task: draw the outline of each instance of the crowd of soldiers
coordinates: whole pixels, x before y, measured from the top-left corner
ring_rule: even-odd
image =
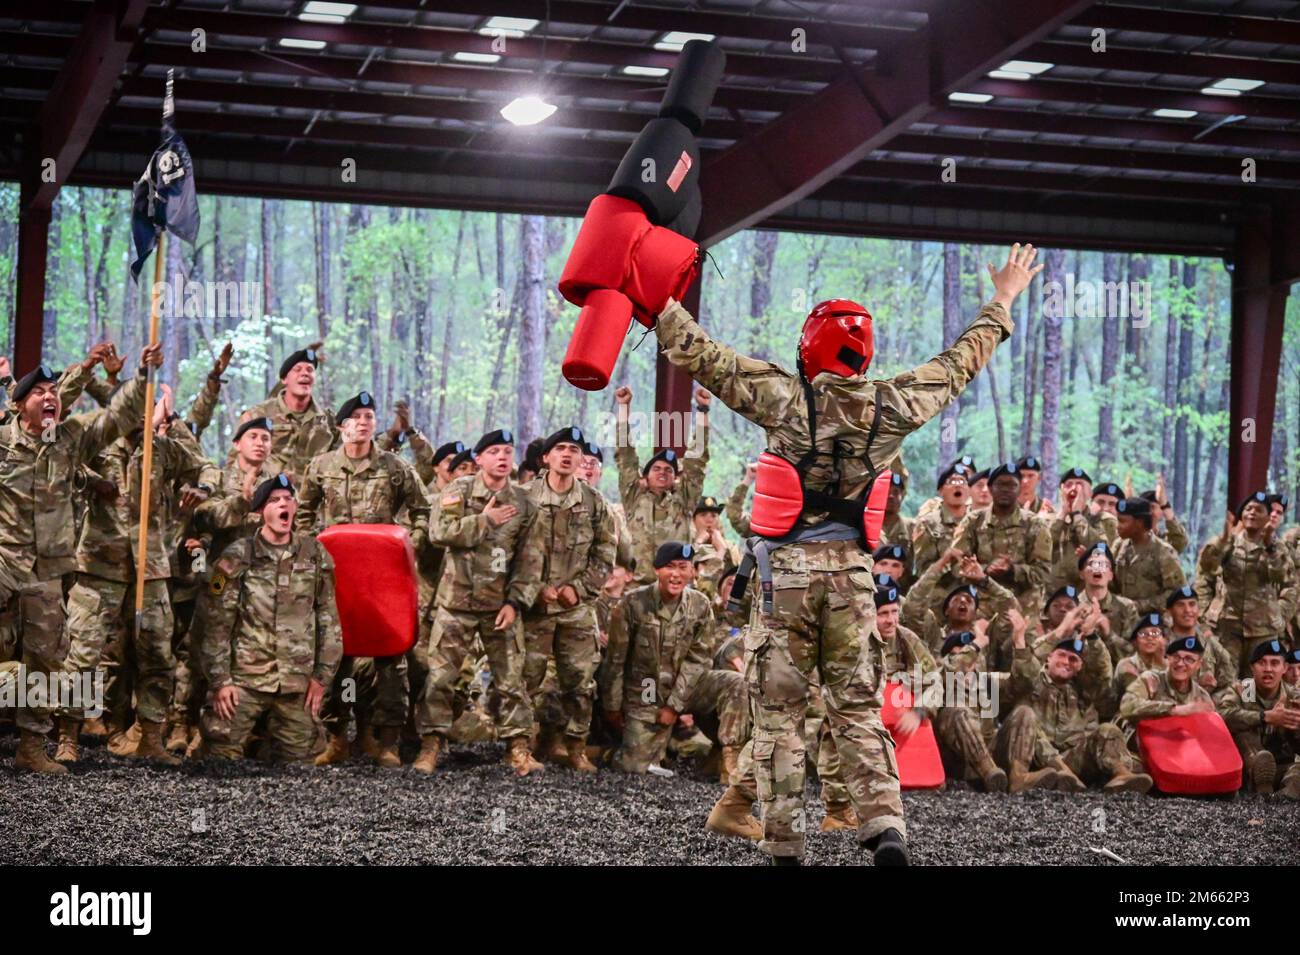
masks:
[[[134,375],[108,343],[61,372],[42,365],[16,381],[0,359],[8,400],[0,430],[0,703],[19,730],[16,768],[57,775],[78,761],[83,737],[104,737],[111,754],[176,766],[182,759],[259,757],[328,766],[359,758],[400,770],[403,740],[414,772],[434,774],[449,743],[502,742],[505,764],[522,777],[555,765],[574,771],[666,772],[671,758],[703,760],[727,787],[707,819],[711,831],[759,840],[754,763],[753,690],[751,595],[732,599],[742,552],[722,531],[722,515],[746,539],[753,464],[726,500],[706,494],[711,394],[699,388],[689,449],[639,460],[628,430],[631,390],[616,390],[618,501],[598,490],[605,453],[575,424],[519,448],[510,429],[434,444],[399,403],[383,431],[373,395],[363,390],[332,413],[318,399],[319,343],[287,356],[271,396],[241,414],[225,461],[211,462],[198,441],[213,419],[232,352],[227,345],[183,420],[165,389],[154,410],[147,553],[138,552],[147,369],[161,365],[160,348],[146,347]],[[882,683],[910,689],[890,730],[900,740],[931,719],[949,778],[989,790],[1148,791],[1135,731],[1142,719],[1219,711],[1243,754],[1245,786],[1300,800],[1300,527],[1284,528],[1287,498],[1259,490],[1240,503],[1200,552],[1190,581],[1181,560],[1190,543],[1162,485],[1140,495],[1074,467],[1063,475],[1055,502],[1039,496],[1040,461],[1031,455],[981,471],[969,456],[946,465],[914,519],[902,515],[911,477],[896,459],[880,546],[872,555]],[[421,627],[408,653],[376,659],[344,655],[332,560],[316,533],[340,523],[404,526],[416,557]],[[812,692],[797,751],[819,777],[827,829],[858,828],[820,693]],[[102,681],[102,703],[72,690]],[[884,741],[882,767],[896,777],[892,742]],[[144,564],[143,608],[136,612],[134,582]],[[68,414],[84,393],[99,409]]]

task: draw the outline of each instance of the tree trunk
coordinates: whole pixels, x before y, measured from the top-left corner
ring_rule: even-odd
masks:
[[[440,362],[438,393],[438,404],[433,433],[436,437],[441,435],[444,421],[450,357],[454,340],[454,330],[458,284],[457,280],[467,214],[463,210],[458,219],[456,248],[453,263]],[[478,231],[476,225],[474,231],[476,252],[481,280],[482,276],[482,259],[481,252],[478,248]]]
[[[999,392],[998,375],[998,350],[994,350],[986,369],[988,377],[990,394],[995,419],[998,450],[998,460],[1005,460],[1007,455],[1004,425]],[[975,279],[977,295],[981,304],[984,300],[984,271],[977,266],[975,270]]]
[[[323,341],[328,337],[330,321],[330,268],[331,256],[330,245],[329,206],[314,201],[311,206],[316,253],[314,257],[315,273],[315,299],[318,329],[318,337]]]
[[[1044,498],[1055,498],[1059,478],[1058,457],[1058,437],[1062,371],[1062,316],[1059,309],[1045,309],[1043,320],[1043,404],[1041,454],[1043,470],[1039,493]],[[1051,249],[1046,252],[1044,275],[1047,284],[1064,282],[1065,252],[1059,249]]]
[[[1024,323],[1026,338],[1026,366],[1023,380],[1024,394],[1023,402],[1022,451],[1028,452],[1035,447],[1034,433],[1039,375],[1039,347],[1041,321],[1035,321],[1035,314],[1041,310],[1042,289],[1046,279],[1038,278],[1033,281],[1025,294],[1025,312]]]
[[[1177,419],[1174,443],[1174,472],[1171,493],[1174,506],[1181,511],[1190,499],[1190,482],[1192,478],[1188,472],[1188,452],[1187,415],[1183,403],[1186,397],[1184,387],[1179,387],[1177,397]],[[1178,359],[1178,384],[1191,381],[1194,343],[1194,335],[1190,322],[1180,321]],[[1178,300],[1184,303],[1188,301],[1196,284],[1196,260],[1186,260],[1183,265],[1182,286],[1178,292]]]
[[[1103,304],[1101,360],[1099,375],[1100,404],[1098,427],[1098,444],[1100,480],[1105,480],[1115,462],[1115,444],[1116,438],[1114,428],[1115,390],[1110,384],[1119,367],[1121,340],[1121,317],[1112,309]],[[1118,253],[1107,252],[1103,254],[1102,282],[1107,287],[1120,280],[1120,257]]]
[[[51,211],[50,223],[48,229],[47,276],[52,278],[61,274],[61,264],[60,257],[64,202],[55,202]],[[42,350],[42,361],[46,354],[54,354],[57,350],[58,316],[56,296],[48,293],[51,288],[57,289],[57,285],[46,279],[47,293],[44,298]],[[15,373],[26,374],[26,369],[14,369]]]
[[[164,309],[160,329],[161,342],[163,347],[163,365],[158,372],[158,381],[168,385],[175,390],[178,384],[178,372],[182,355],[181,344],[181,326],[184,321],[184,288],[185,284],[184,243],[176,236],[168,234],[166,240],[164,275],[172,294],[163,298],[164,306],[170,298],[170,307]]]
[[[1166,331],[1163,399],[1168,416],[1162,429],[1162,460],[1166,469],[1173,456],[1173,420],[1176,414],[1178,391],[1177,357],[1179,334],[1183,311],[1181,284],[1177,258],[1170,256],[1169,261],[1167,327]],[[1199,448],[1196,461],[1199,467]],[[1207,335],[1209,330],[1207,322]]]
[[[954,243],[945,243],[943,247],[943,347],[948,348],[963,331],[962,320],[960,247]],[[946,467],[957,455],[960,410],[958,402],[951,402],[941,413],[939,447],[939,467]]]
[[[1211,444],[1204,482],[1202,488],[1201,505],[1202,525],[1207,532],[1216,533],[1225,508],[1214,509],[1214,501],[1218,499],[1217,490],[1219,462],[1224,445],[1228,442],[1233,423],[1229,421],[1228,430],[1224,440],[1216,440]],[[1230,377],[1225,374],[1222,378],[1219,406],[1222,410],[1230,406]],[[1236,502],[1229,502],[1229,507],[1234,507]]]
[[[518,443],[522,448],[541,433],[545,334],[545,217],[529,215],[522,217],[521,229],[523,304],[522,313],[520,378],[518,418]]]
[[[98,303],[98,293],[91,264],[90,241],[90,229],[85,207],[89,196],[89,190],[82,189],[78,197],[78,211],[80,230],[83,272],[87,306],[86,351],[100,340],[100,321]]]
[[[1129,319],[1126,323],[1126,351],[1134,365],[1141,369],[1146,367],[1146,358],[1143,346],[1146,337],[1143,333],[1144,329],[1136,327]],[[1132,254],[1127,257],[1127,276],[1130,283],[1134,281],[1143,281],[1150,276],[1150,263],[1146,256],[1141,254]]]
[[[772,230],[758,230],[753,235],[749,313],[752,322],[751,329],[755,332],[751,338],[754,344],[752,356],[765,360],[769,357],[765,335],[755,334],[765,325],[762,321],[766,316],[771,303],[771,293],[772,271],[780,233]]]

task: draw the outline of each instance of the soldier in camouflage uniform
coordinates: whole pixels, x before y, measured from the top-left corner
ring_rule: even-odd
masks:
[[[987,509],[972,510],[957,529],[953,547],[965,554],[974,556],[990,576],[1015,594],[1024,613],[1030,614],[1043,604],[1044,589],[1051,571],[1052,547],[1046,523],[1019,507],[1018,496],[1021,484],[1019,466],[1009,461],[990,470],[989,483],[993,504]]]
[[[496,430],[481,437],[473,449],[478,473],[453,480],[439,495],[430,524],[431,542],[446,549],[428,650],[429,673],[417,713],[417,727],[422,737],[421,750],[413,768],[431,774],[454,720],[453,705],[454,690],[464,659],[479,638],[488,657],[494,689],[501,702],[496,715],[498,738],[507,742],[506,762],[521,776],[544,769],[529,752],[533,718],[523,677],[525,650],[521,614],[534,605],[542,587],[545,544],[537,520],[537,506],[509,476],[514,462],[514,437],[508,430]]]
[[[1256,491],[1238,506],[1235,521],[1230,514],[1221,534],[1206,543],[1199,556],[1196,588],[1204,607],[1208,603],[1207,622],[1236,661],[1239,675],[1246,675],[1250,655],[1256,645],[1285,633],[1288,621],[1296,614],[1300,591],[1296,568],[1286,547],[1273,539],[1266,494]]]
[[[309,465],[315,457],[338,446],[339,432],[329,411],[318,404],[313,394],[320,357],[315,349],[309,348],[292,353],[280,366],[279,375],[283,388],[279,393],[245,411],[241,418],[271,418],[275,428],[268,465],[273,472],[289,474],[295,480],[301,479]]]
[[[1140,676],[1150,670],[1164,671],[1166,665],[1165,649],[1170,641],[1160,615],[1151,614],[1140,618],[1129,635],[1129,640],[1134,652],[1122,658],[1115,665],[1113,679],[1112,696],[1115,701],[1122,701],[1130,684]]]
[[[1217,638],[1212,630],[1201,622],[1201,608],[1194,588],[1185,585],[1168,595],[1165,602],[1168,633],[1171,639],[1193,636],[1197,636],[1204,648],[1203,663],[1197,675],[1198,683],[1208,691],[1217,700],[1237,678],[1237,661]]]
[[[1140,615],[1136,603],[1113,591],[1115,556],[1105,541],[1099,541],[1077,559],[1078,576],[1082,579],[1081,605],[1098,608],[1102,615],[1102,635],[1111,653],[1113,664],[1129,653],[1128,637]]]
[[[1055,589],[1066,584],[1081,585],[1078,560],[1085,553],[1101,542],[1113,548],[1117,537],[1117,523],[1115,517],[1091,500],[1091,479],[1085,470],[1075,467],[1064,473],[1060,486],[1062,510],[1048,519],[1049,535],[1052,541],[1053,554],[1052,571],[1048,587]]]
[[[1152,534],[1152,519],[1149,502],[1141,498],[1125,498],[1116,504],[1118,541],[1114,553],[1115,592],[1135,602],[1139,614],[1161,613],[1166,594],[1187,582],[1174,547]]]
[[[1195,636],[1172,640],[1165,648],[1165,666],[1161,669],[1147,670],[1129,682],[1118,707],[1117,718],[1122,729],[1131,736],[1132,749],[1137,749],[1135,730],[1140,720],[1169,716],[1184,716],[1196,713],[1215,711],[1215,703],[1206,690],[1197,683],[1196,674],[1201,665],[1204,647]]]
[[[255,492],[250,509],[262,517],[257,533],[231,543],[217,560],[197,613],[201,623],[200,662],[210,699],[201,719],[205,753],[219,759],[240,759],[253,726],[265,715],[267,734],[277,758],[286,761],[308,761],[317,736],[317,723],[323,699],[343,652],[335,599],[334,565],[327,551],[309,534],[294,532],[296,505],[293,485],[283,473],[261,484]]]
[[[654,582],[653,559],[659,545],[669,540],[691,540],[691,511],[701,495],[709,453],[708,410],[712,396],[701,388],[696,391],[698,454],[694,446],[683,459],[670,449],[660,450],[642,468],[630,435],[628,411],[632,398],[631,389],[625,386],[616,390],[615,397],[618,407],[618,446],[615,454],[619,475],[619,488],[634,557],[637,584]]]
[[[60,674],[67,649],[62,581],[76,569],[72,504],[74,476],[89,460],[143,420],[146,365],[161,365],[161,345],[145,348],[140,373],[118,390],[108,408],[61,420],[63,411],[58,389],[58,375],[43,365],[21,378],[10,399],[11,419],[0,437],[0,553],[9,569],[24,585],[10,600],[4,632],[0,633],[0,659],[20,659],[26,669],[46,674]],[[53,724],[49,705],[25,706],[16,712],[20,741],[15,767],[47,773],[65,773],[67,768],[48,758],[44,744]]]
[[[907,482],[903,475],[895,471],[891,475],[890,488],[885,507],[885,515],[881,530],[881,542],[909,546],[912,539],[912,520],[904,516],[901,510],[907,489]],[[910,580],[899,580],[906,587]]]
[[[998,669],[995,662],[1002,655],[997,644],[1003,630],[1010,634],[1008,611],[1018,605],[1014,594],[986,573],[975,557],[962,555],[955,547],[945,552],[919,579],[905,602],[901,618],[903,624],[918,634],[932,654],[938,654],[947,634],[952,631],[973,630],[977,615],[989,620],[997,618],[998,626],[991,631],[992,651],[988,654],[992,669]]]
[[[745,506],[749,491],[753,485],[756,478],[757,465],[753,463],[746,463],[744,476],[740,482],[736,485],[726,503],[725,512],[729,522],[735,531],[743,538],[751,537],[749,514]]]
[[[1038,765],[1056,770],[1058,790],[1079,792],[1086,788],[1085,779],[1109,777],[1104,790],[1147,792],[1154,781],[1136,770],[1141,767],[1126,748],[1124,735],[1114,724],[1100,721],[1098,710],[1110,692],[1113,672],[1109,652],[1101,639],[1072,637],[1061,641],[1042,663],[1027,646],[1022,634],[1014,637],[1014,659],[1006,691],[1006,703],[1011,709],[997,735],[996,754],[1014,778],[1017,769]]]
[[[95,672],[107,647],[117,647],[106,662],[106,706],[112,715],[110,721],[125,732],[133,682],[141,737],[128,755],[176,766],[178,761],[164,750],[162,737],[171,698],[174,666],[172,610],[168,590],[171,567],[164,488],[182,484],[196,485],[209,463],[186,444],[161,435],[154,436],[150,498],[160,506],[150,508],[147,554],[136,553],[142,491],[143,429],[137,425],[126,437],[119,438],[85,464],[91,474],[87,513],[77,549],[77,577],[67,599],[69,647],[63,669],[69,675]],[[57,761],[68,763],[78,760],[78,740],[84,709],[71,707],[61,715]],[[137,569],[142,560],[145,565],[144,605],[138,618],[131,621]],[[161,424],[167,404],[158,402],[153,422],[155,429]],[[128,658],[134,658],[134,681],[127,679]]]
[[[713,496],[704,496],[696,503],[692,515],[693,534],[690,540],[700,551],[696,564],[695,587],[711,597],[717,593],[720,574],[726,566],[738,566],[741,558],[738,548],[724,537],[720,524],[720,517],[725,505]]]
[[[1245,781],[1253,786],[1256,792],[1266,795],[1272,793],[1276,776],[1281,772],[1281,791],[1288,799],[1300,799],[1300,687],[1288,685],[1283,678],[1289,656],[1280,640],[1272,640],[1255,645],[1250,662],[1252,676],[1234,682],[1219,702],[1219,709],[1242,755]]]
[[[623,732],[623,741],[614,757],[614,765],[625,772],[642,773],[665,756],[670,735],[679,718],[717,712],[725,775],[731,783],[739,782],[739,756],[749,734],[749,707],[744,677],[734,670],[712,670],[710,649],[713,618],[709,597],[688,586],[693,576],[693,545],[675,540],[660,545],[653,562],[657,582],[628,592],[613,613],[610,624],[607,668],[601,694],[607,708],[606,721]]]
[[[912,526],[912,548],[916,573],[922,574],[952,547],[957,528],[969,512],[971,500],[969,482],[974,473],[973,469],[959,460],[950,465],[939,476],[937,483],[938,504],[916,519]]]
[[[1015,463],[1021,479],[1017,500],[1021,508],[1033,516],[1050,516],[1055,508],[1038,494],[1042,471],[1042,462],[1034,455],[1025,455]]]
[[[615,523],[616,541],[615,565],[630,572],[635,562],[630,533],[623,505],[619,502],[612,501],[601,492]],[[603,470],[603,453],[599,445],[589,441],[583,461],[584,465],[579,477],[592,487],[598,490]]]
[[[1142,492],[1139,497],[1147,501],[1153,510],[1153,534],[1170,544],[1177,554],[1182,554],[1191,542],[1185,527],[1178,518],[1165,493],[1163,475],[1159,475],[1157,489]]]
[[[600,493],[575,477],[586,441],[579,427],[567,427],[552,434],[541,445],[543,472],[523,489],[537,508],[536,533],[543,541],[543,571],[538,602],[524,614],[525,655],[524,681],[541,735],[563,738],[566,765],[589,774],[597,771],[584,752],[592,716],[595,671],[599,661],[598,628],[593,604],[612,568],[615,555],[615,524]],[[549,661],[554,661],[560,702],[560,722],[542,723],[543,687]]]
[[[415,469],[392,452],[381,451],[373,440],[376,418],[372,396],[364,390],[341,406],[335,420],[342,436],[342,448],[316,456],[306,470],[295,519],[298,533],[312,533],[337,524],[396,524],[400,521],[408,529],[413,550],[418,553],[424,548],[428,534],[429,504]],[[374,658],[375,703],[364,724],[378,729],[379,749],[376,759],[380,766],[397,769],[401,764],[397,749],[398,736],[408,714],[405,655]],[[351,705],[342,682],[352,675],[354,658],[344,655],[326,700],[323,718],[331,740],[317,761],[320,766],[342,761],[350,754],[347,736]]]
[[[758,790],[764,806],[764,850],[776,858],[795,861],[803,855],[805,754],[801,730],[813,671],[819,671],[832,731],[859,822],[858,837],[882,864],[907,864],[903,816],[892,740],[881,722],[880,669],[884,651],[876,630],[871,557],[861,544],[861,517],[855,517],[856,529],[815,507],[805,507],[792,533],[799,541],[770,550],[772,601],[757,600],[746,639],[747,672],[756,713],[754,752]],[[861,499],[876,473],[874,461],[891,462],[898,456],[903,439],[954,400],[1014,328],[1007,308],[1032,278],[1033,248],[1016,246],[1002,270],[994,273],[995,297],[950,348],[931,361],[890,380],[870,381],[860,376],[871,356],[864,309],[828,302],[811,314],[826,346],[809,381],[770,362],[746,357],[714,341],[678,302],[668,303],[654,329],[667,358],[767,433],[769,451],[799,463],[803,488],[847,502]],[[851,352],[855,365],[830,357],[838,347]]]

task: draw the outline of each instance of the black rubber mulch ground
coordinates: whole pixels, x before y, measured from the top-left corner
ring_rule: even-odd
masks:
[[[142,767],[111,756],[99,746],[83,746],[83,760],[67,778],[14,775],[12,764],[16,740],[0,737],[0,863],[123,864],[149,863],[320,864],[549,864],[748,865],[766,862],[753,844],[716,837],[704,830],[704,819],[722,787],[688,771],[671,778],[633,777],[605,770],[593,778],[553,767],[540,777],[519,780],[500,764],[498,746],[454,747],[433,778],[356,763],[334,768],[274,767],[251,762],[222,766],[187,764],[178,770]],[[904,794],[913,857],[916,864],[1116,864],[1089,850],[1103,847],[1136,864],[1294,864],[1300,861],[1300,805],[1274,798],[1192,799],[1036,792],[1009,797],[959,789]],[[849,834],[812,832],[807,843],[809,864],[864,864],[868,859]],[[819,824],[823,812],[810,787],[811,829]]]

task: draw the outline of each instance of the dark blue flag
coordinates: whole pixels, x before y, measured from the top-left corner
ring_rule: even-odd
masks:
[[[145,261],[154,248],[158,229],[163,228],[191,244],[197,237],[200,216],[191,158],[184,140],[172,125],[172,97],[169,77],[168,94],[165,102],[161,142],[151,157],[144,173],[135,184],[133,191],[132,231],[137,256],[131,267],[132,275],[137,278]]]

